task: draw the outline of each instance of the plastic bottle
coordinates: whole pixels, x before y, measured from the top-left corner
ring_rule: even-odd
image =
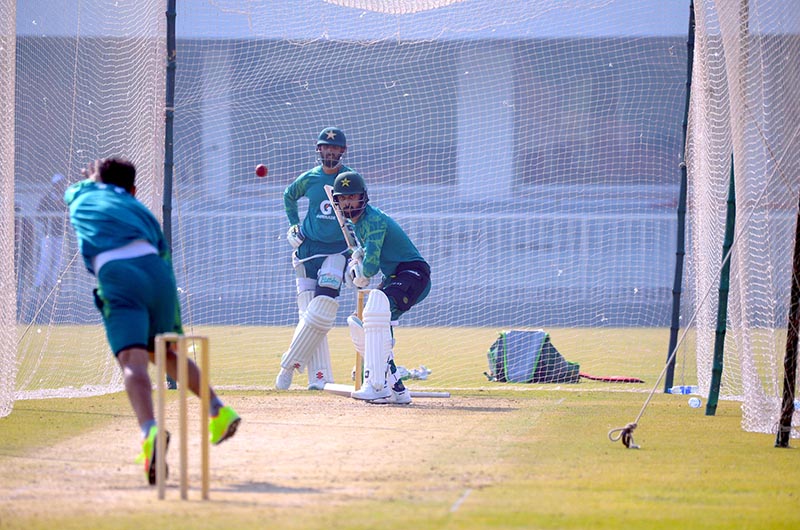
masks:
[[[685,395],[694,394],[699,394],[699,387],[695,385],[680,385],[678,386],[674,386],[669,389],[669,393],[674,394],[681,394]]]

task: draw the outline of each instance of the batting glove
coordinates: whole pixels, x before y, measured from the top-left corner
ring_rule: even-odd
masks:
[[[351,256],[351,260],[361,263],[363,262],[364,257],[365,253],[363,249],[359,247],[353,251]]]
[[[303,242],[305,238],[299,226],[297,225],[292,225],[287,232],[286,238],[290,245],[295,249],[299,247]]]
[[[369,285],[370,281],[368,277],[364,276],[363,267],[360,261],[351,260],[347,267],[346,278],[347,283],[361,289],[366,287]]]

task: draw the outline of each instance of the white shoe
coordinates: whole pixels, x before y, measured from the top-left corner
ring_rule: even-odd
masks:
[[[405,387],[402,391],[398,392],[393,389],[391,390],[391,394],[389,397],[370,400],[369,403],[376,404],[389,404],[406,405],[411,404],[412,400],[411,401],[410,391]]]
[[[282,367],[276,379],[275,385],[276,389],[281,390],[287,390],[291,386],[293,375],[294,369],[286,369]]]
[[[373,402],[375,400],[389,398],[392,394],[391,389],[385,384],[381,391],[376,391],[371,384],[365,382],[359,390],[351,393],[351,398]]]

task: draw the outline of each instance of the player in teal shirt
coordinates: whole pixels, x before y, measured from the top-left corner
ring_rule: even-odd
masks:
[[[155,484],[155,440],[158,429],[154,418],[151,381],[148,372],[149,363],[154,361],[154,339],[157,334],[168,332],[183,333],[173,269],[165,237],[155,216],[134,197],[136,171],[133,164],[121,158],[109,158],[92,162],[83,173],[87,178],[68,187],[63,197],[69,208],[71,222],[87,269],[96,276],[95,303],[101,313],[110,346],[123,372],[125,389],[144,435],[139,460],[144,463],[146,477],[151,485]],[[225,406],[211,388],[210,425],[211,443],[218,444],[234,435],[241,418],[230,406]],[[200,369],[189,359],[189,389],[199,397]],[[177,356],[171,347],[167,357],[167,371],[173,378],[177,377]]]
[[[351,332],[357,351],[364,352],[365,368],[365,383],[359,391],[353,393],[353,397],[375,403],[410,404],[410,397],[402,382],[397,376],[392,350],[393,336],[390,325],[398,320],[400,316],[427,297],[431,287],[429,265],[404,231],[391,217],[379,209],[370,205],[366,186],[363,177],[355,172],[344,172],[335,179],[333,197],[343,214],[352,224],[361,248],[355,252],[349,263],[346,274],[347,280],[359,288],[367,287],[372,277],[380,273],[382,277],[378,288],[371,291],[365,307],[363,327],[357,319],[350,318]],[[371,342],[367,336],[361,344],[362,331],[376,329],[381,329],[383,349],[376,353],[370,351]],[[370,322],[371,315],[376,315],[376,323]]]
[[[281,368],[275,383],[277,389],[289,389],[295,371],[301,372],[308,367],[308,390],[322,390],[325,383],[332,383],[333,379],[327,333],[334,321],[346,263],[347,247],[326,193],[325,186],[332,186],[335,178],[339,173],[352,170],[341,162],[347,149],[346,134],[339,128],[327,127],[318,134],[316,146],[319,165],[303,173],[286,188],[283,195],[285,210],[290,226],[286,239],[294,249],[292,260],[296,275],[297,302],[300,316],[300,321],[289,348],[281,358]],[[301,224],[297,202],[304,197],[308,200],[308,209]]]

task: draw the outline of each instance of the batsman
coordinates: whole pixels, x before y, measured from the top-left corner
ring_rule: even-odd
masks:
[[[372,277],[381,272],[382,278],[378,288],[370,291],[363,312],[363,322],[356,316],[349,316],[348,321],[352,339],[357,351],[364,358],[364,380],[361,388],[351,394],[353,398],[379,404],[411,404],[411,396],[398,376],[393,354],[394,341],[392,327],[403,314],[427,297],[431,287],[429,266],[413,243],[396,221],[379,209],[368,204],[369,198],[363,177],[355,171],[339,173],[334,182],[332,193],[334,204],[353,227],[356,238],[362,247],[354,252],[347,266],[346,281],[358,288],[367,288]]]
[[[322,390],[325,384],[333,381],[327,334],[334,324],[349,250],[324,188],[331,185],[338,174],[352,170],[342,163],[347,147],[345,134],[340,128],[327,127],[318,134],[316,145],[318,165],[302,174],[286,188],[283,195],[285,211],[290,224],[286,239],[293,248],[292,262],[296,275],[297,301],[300,319],[289,347],[281,359],[281,368],[275,382],[276,389],[284,390],[289,388],[295,371],[302,372],[308,368],[308,390]],[[301,224],[297,202],[303,197],[308,199],[307,212]]]

